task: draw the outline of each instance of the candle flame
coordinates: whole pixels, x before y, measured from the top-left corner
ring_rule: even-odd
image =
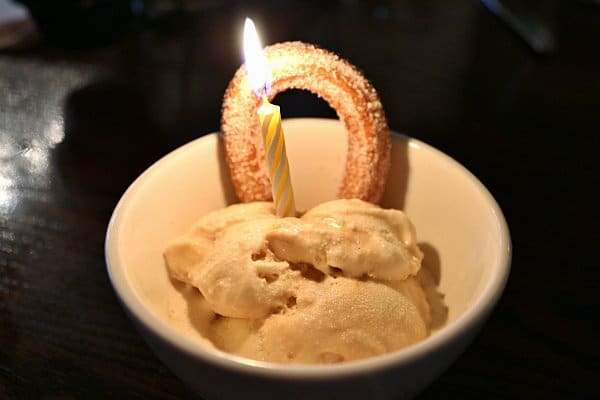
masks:
[[[271,70],[263,50],[253,22],[250,18],[246,18],[244,29],[244,53],[246,69],[251,88],[258,97],[262,97],[269,94],[271,90],[272,77]]]

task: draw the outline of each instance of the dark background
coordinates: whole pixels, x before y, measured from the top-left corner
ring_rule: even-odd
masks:
[[[478,2],[469,0],[360,1],[278,1],[250,3],[234,1],[141,1],[133,3],[106,1],[80,1],[30,2],[42,33],[38,39],[0,52],[0,399],[156,398],[194,398],[184,385],[153,355],[124,314],[111,287],[104,264],[103,245],[108,219],[121,194],[134,178],[160,156],[200,135],[218,130],[223,91],[241,61],[241,34],[244,16],[253,16],[265,43],[304,39],[335,51],[361,68],[379,91],[392,128],[425,141],[454,157],[481,179],[501,205],[511,230],[514,252],[511,275],[501,302],[477,338],[455,364],[421,395],[425,399],[461,397],[504,398],[598,398],[599,357],[598,334],[598,158],[600,127],[600,8],[589,1],[537,1],[521,12],[539,17],[553,33],[556,46],[550,54],[536,55],[517,34]],[[277,96],[285,117],[336,115],[325,103],[298,91]]]

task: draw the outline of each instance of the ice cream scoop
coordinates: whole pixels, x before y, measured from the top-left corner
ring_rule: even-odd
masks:
[[[165,251],[165,261],[171,276],[198,289],[206,310],[203,334],[217,347],[225,351],[259,360],[296,363],[327,363],[353,360],[386,353],[419,341],[427,336],[431,317],[425,293],[414,277],[419,270],[423,255],[417,246],[414,228],[404,213],[397,210],[387,210],[363,201],[342,199],[324,203],[310,210],[299,218],[276,218],[271,203],[258,202],[234,205],[208,214],[200,219],[187,234],[173,242]]]

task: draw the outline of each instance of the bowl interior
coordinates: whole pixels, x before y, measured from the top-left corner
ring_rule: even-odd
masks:
[[[416,227],[418,241],[425,254],[425,263],[439,283],[439,289],[449,310],[444,326],[451,326],[490,290],[501,290],[508,271],[509,243],[504,219],[495,201],[482,184],[457,162],[422,142],[399,135],[393,135],[392,168],[382,206],[404,209]],[[217,134],[211,134],[185,145],[159,161],[138,178],[123,197],[115,212],[109,231],[106,248],[110,274],[119,295],[126,302],[134,297],[139,307],[132,312],[149,313],[166,325],[177,322],[179,333],[197,342],[206,342],[186,319],[186,303],[169,278],[163,260],[162,253],[168,242],[187,231],[195,220],[207,212],[234,203],[236,199],[225,163],[223,149]],[[335,120],[311,119],[293,119],[283,121],[289,160],[298,209],[305,210],[323,201],[335,198],[343,170],[346,148],[346,133],[342,124]]]

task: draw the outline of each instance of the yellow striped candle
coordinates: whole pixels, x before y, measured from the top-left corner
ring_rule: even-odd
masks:
[[[267,168],[272,188],[273,199],[277,215],[282,217],[295,216],[295,206],[294,197],[281,122],[281,115],[279,107],[270,103],[266,97],[270,91],[270,87],[272,79],[271,72],[253,23],[248,17],[245,22],[244,35],[244,48],[246,68],[250,85],[255,94],[263,99],[262,104],[258,110],[258,115],[261,127],[266,156]]]
[[[284,137],[281,122],[281,118],[280,107],[269,103],[265,95],[263,97],[263,102],[258,111],[258,114],[261,127],[267,162],[267,167],[271,183],[274,203],[276,210],[277,216],[295,216],[295,206],[293,189],[291,183],[290,173],[287,158]]]

